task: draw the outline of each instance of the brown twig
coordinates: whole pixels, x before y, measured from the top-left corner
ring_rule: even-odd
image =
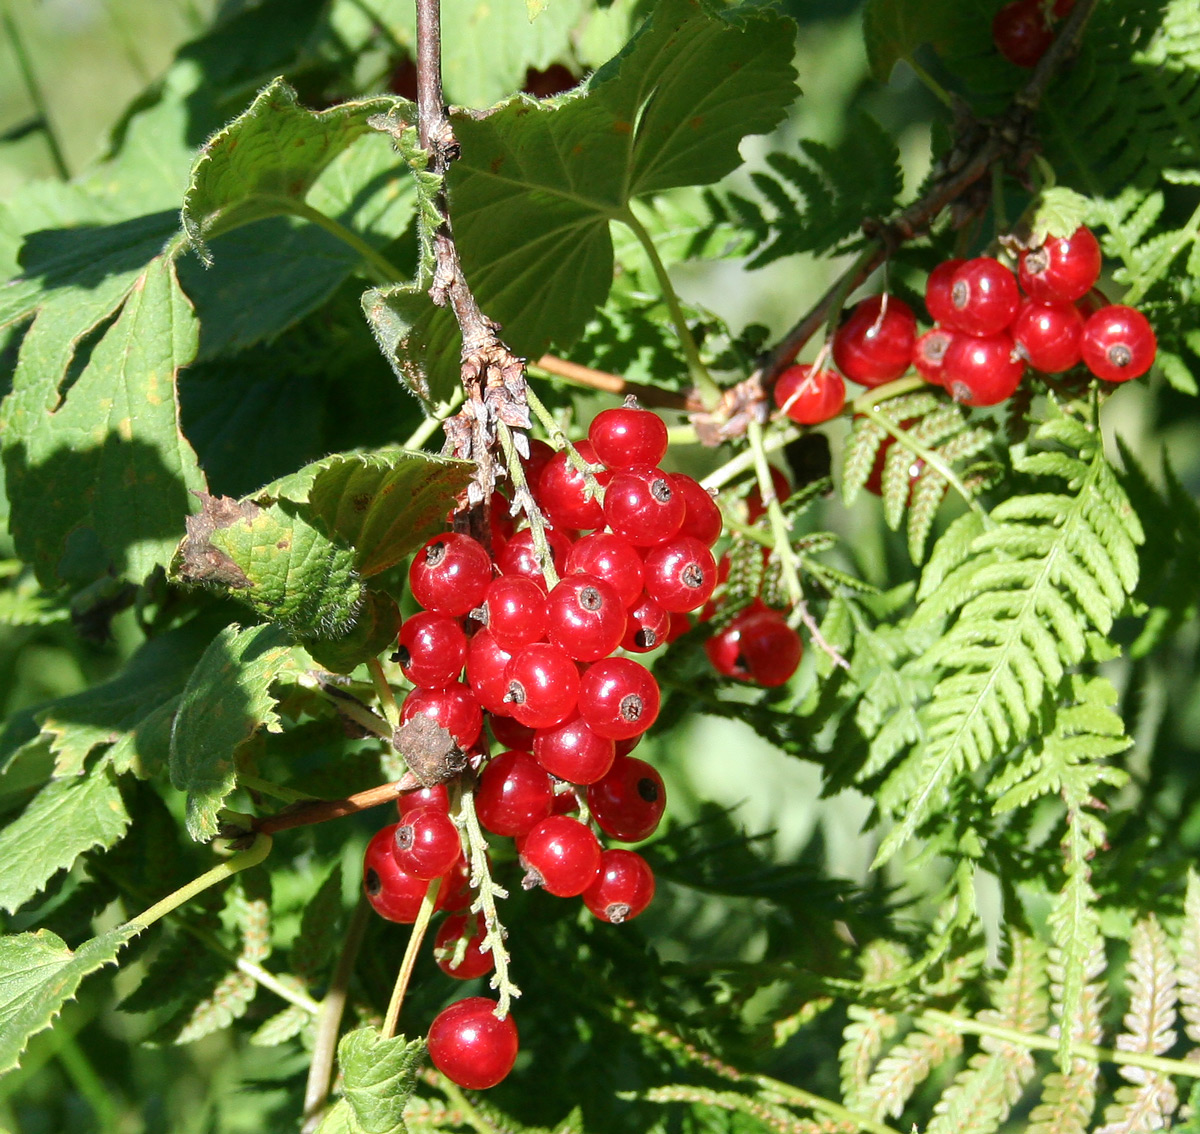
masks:
[[[547,354],[538,359],[533,365],[542,370],[573,383],[621,396],[634,396],[644,405],[670,409],[686,409],[688,402],[685,395],[653,386],[632,382],[619,375],[589,367]]]
[[[415,776],[407,772],[400,780],[377,786],[338,800],[318,800],[289,807],[272,815],[259,818],[252,823],[253,831],[266,834],[274,834],[280,831],[323,822],[339,818],[394,801],[400,793],[417,788],[419,784]]]

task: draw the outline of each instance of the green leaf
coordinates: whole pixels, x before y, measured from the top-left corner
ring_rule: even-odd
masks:
[[[1043,191],[1038,201],[1031,226],[1030,243],[1034,248],[1050,237],[1064,237],[1072,234],[1087,220],[1090,204],[1089,199],[1064,186],[1055,186]]]
[[[864,13],[864,35],[870,69],[876,79],[886,84],[895,65],[900,59],[909,59],[918,47],[926,43],[937,44],[959,0],[868,0]]]
[[[255,627],[243,630],[235,624],[224,628],[211,643],[189,679],[172,727],[170,757],[171,780],[175,787],[187,792],[186,824],[191,837],[199,842],[214,837],[218,832],[217,813],[236,781],[234,757],[237,748],[263,726],[278,732],[280,726],[269,690],[272,682],[292,660],[285,634],[276,627]]]
[[[0,937],[0,1075],[15,1067],[30,1037],[48,1027],[88,974],[114,961],[122,948],[137,932],[135,927],[121,926],[88,941],[73,952],[61,938],[46,930]]]
[[[403,1118],[404,1108],[415,1086],[420,1062],[425,1050],[424,1039],[409,1041],[402,1036],[381,1039],[376,1028],[365,1027],[349,1032],[338,1044],[338,1061],[344,1077],[345,1097],[353,1113],[355,1128],[367,1134],[402,1134],[405,1129]]]
[[[108,767],[100,766],[86,776],[52,781],[40,790],[21,815],[0,831],[0,860],[5,864],[0,876],[0,907],[12,913],[41,890],[50,878],[60,870],[69,868],[81,854],[96,846],[109,847],[120,839],[130,822],[114,775]]]
[[[275,1046],[283,1043],[301,1033],[312,1019],[310,1013],[295,1005],[290,1005],[281,1011],[270,1017],[251,1035],[249,1042],[256,1046]]]

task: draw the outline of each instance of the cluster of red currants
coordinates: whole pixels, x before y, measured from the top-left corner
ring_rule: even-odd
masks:
[[[470,535],[452,532],[431,538],[414,556],[409,575],[410,592],[423,609],[402,623],[396,659],[413,687],[401,706],[401,725],[425,716],[446,731],[474,768],[474,813],[485,832],[514,839],[527,889],[539,887],[558,897],[578,897],[602,921],[621,923],[640,915],[653,897],[656,882],[646,859],[630,849],[603,849],[591,825],[572,814],[582,809],[602,834],[621,842],[637,842],[653,834],[666,807],[663,780],[651,765],[629,754],[660,712],[660,689],[647,667],[616,651],[648,652],[689,627],[684,615],[708,602],[718,580],[711,546],[721,533],[721,515],[713,499],[690,477],[660,470],[668,439],[664,422],[648,411],[628,406],[601,412],[573,456],[535,441],[522,468],[538,508],[550,525],[543,532],[552,562],[543,565],[531,530],[514,531],[506,524],[507,501],[495,500],[491,553]],[[441,783],[408,793],[399,800],[400,821],[375,834],[364,857],[364,888],[375,910],[393,922],[414,922],[430,882],[440,880],[436,908],[457,911],[442,924],[435,939],[435,957],[445,973],[463,980],[481,976],[493,968],[483,912],[470,913],[469,873],[446,785]],[[512,1018],[496,1019],[494,1001],[477,996],[451,1005],[433,1021],[428,1044],[433,1063],[459,1085],[478,1089],[496,1084],[510,1070],[518,1048]],[[499,752],[488,757],[485,722]]]
[[[994,44],[1003,56],[1015,65],[1025,68],[1034,68],[1054,40],[1058,23],[1068,15],[1074,6],[1074,0],[1012,0],[997,12],[992,23],[992,36]]]

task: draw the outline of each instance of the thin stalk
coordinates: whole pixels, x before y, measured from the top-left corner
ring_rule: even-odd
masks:
[[[755,455],[752,449],[746,448],[700,481],[701,486],[706,489],[718,490],[755,466]],[[787,425],[764,432],[762,445],[765,452],[769,453],[782,448],[802,435],[794,426]]]
[[[589,367],[548,354],[531,363],[529,367],[585,388],[595,389],[621,396],[634,395],[645,404],[672,409],[686,409],[687,399],[683,395],[657,387],[631,382],[619,375]]]
[[[798,1105],[828,1116],[838,1123],[852,1124],[859,1130],[874,1134],[900,1134],[895,1128],[849,1109],[833,1101],[765,1075],[752,1075],[745,1078],[760,1087],[766,1092],[792,1105]]]
[[[271,201],[285,211],[314,223],[360,254],[371,275],[380,283],[385,285],[402,282],[405,277],[401,270],[355,232],[338,221],[303,201],[290,197],[269,195],[264,198]]]
[[[48,107],[32,66],[32,62],[21,34],[6,2],[2,14],[3,23],[27,93],[34,106],[41,123],[54,167],[61,180],[69,180],[71,175],[61,146],[48,111]]]
[[[604,489],[597,480],[590,464],[581,456],[564,431],[532,389],[526,388],[527,404],[541,423],[553,441],[566,452],[569,462],[583,476],[588,495],[602,503],[604,496]]]
[[[317,798],[309,794],[286,787],[243,772],[238,772],[238,785],[243,788],[281,801],[285,803],[303,803],[312,801]]]
[[[436,902],[442,879],[438,877],[430,881],[413,925],[381,1029],[381,1038],[386,1039],[394,1036],[403,1002],[423,939],[436,906]]]
[[[376,694],[379,699],[386,720],[393,731],[399,726],[400,713],[394,693],[381,664],[377,657],[371,657],[367,664]]]
[[[559,581],[552,554],[546,535],[545,523],[541,511],[528,486],[521,461],[516,449],[511,431],[503,421],[497,421],[496,429],[514,491],[514,499],[529,520],[532,543],[548,588],[552,590]]]
[[[400,446],[407,450],[420,449],[444,422],[462,403],[465,397],[465,390],[457,385],[447,401],[439,405],[435,412],[424,418],[420,424]]]
[[[437,1086],[452,1104],[460,1109],[465,1124],[470,1126],[479,1134],[505,1134],[500,1128],[492,1123],[478,1111],[465,1092],[445,1076],[438,1074]]]
[[[796,610],[803,601],[803,591],[799,576],[797,559],[792,545],[790,528],[775,493],[764,444],[763,429],[759,421],[751,420],[747,429],[747,440],[753,456],[758,485],[771,527],[774,543],[774,554],[778,557],[781,567],[783,580],[791,606]]]
[[[943,105],[952,110],[954,109],[954,102],[952,97],[949,93],[930,73],[911,56],[906,56],[905,61],[919,80]]]
[[[842,416],[852,416],[863,413],[869,408],[874,408],[883,402],[910,392],[928,387],[928,382],[920,375],[908,375],[866,391],[846,407]]]
[[[1009,223],[1003,194],[1004,172],[1003,163],[997,161],[991,167],[991,198],[994,222],[994,232],[997,239],[1009,231]]]
[[[105,1134],[114,1133],[120,1129],[119,1114],[107,1088],[73,1034],[66,1034],[58,1039],[58,1059],[77,1090],[90,1107],[95,1115],[97,1130]]]
[[[417,781],[409,772],[401,779],[371,788],[339,800],[317,800],[254,820],[254,829],[260,833],[271,835],[283,830],[325,822],[395,801],[400,792],[417,786]]]

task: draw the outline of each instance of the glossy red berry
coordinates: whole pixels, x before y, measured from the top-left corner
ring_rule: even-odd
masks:
[[[955,271],[951,280],[951,301],[955,311],[954,328],[976,336],[995,335],[1009,327],[1015,318],[1020,305],[1020,294],[1014,274],[996,259],[989,257],[979,257],[962,263]]]
[[[1092,288],[1080,299],[1076,301],[1076,306],[1085,322],[1096,312],[1109,305],[1109,300],[1099,288]]]
[[[402,820],[408,812],[420,807],[431,806],[448,813],[449,809],[449,799],[447,789],[443,782],[429,787],[422,787],[401,793],[397,798],[397,810]]]
[[[1007,331],[985,337],[962,334],[957,336],[946,351],[943,374],[945,386],[955,400],[970,406],[988,406],[997,404],[1012,396],[1018,387],[1025,368],[1024,362],[1015,355],[1015,344]]]
[[[547,772],[533,756],[523,751],[507,751],[492,757],[481,774],[475,797],[476,812],[482,825],[494,834],[510,837],[523,835],[553,811],[553,786]]]
[[[594,880],[600,867],[601,849],[598,841],[590,829],[578,820],[559,815],[552,815],[531,829],[520,844],[520,860],[527,872],[523,885],[527,890],[539,886],[557,897],[572,897],[580,895]]]
[[[1060,373],[1076,365],[1081,359],[1081,343],[1084,321],[1075,304],[1064,302],[1045,304],[1030,300],[1025,300],[1012,327],[1012,335],[1019,354],[1036,370],[1049,374]]]
[[[603,777],[609,770],[615,757],[615,743],[594,733],[578,715],[562,724],[549,729],[539,730],[534,741],[533,754],[539,765],[556,778],[575,784],[590,784]]]
[[[547,588],[543,571],[533,544],[532,533],[529,529],[523,529],[512,536],[497,559],[497,565],[502,575],[519,575],[534,581],[544,592]],[[569,537],[556,529],[547,529],[545,533],[551,553],[551,559],[556,571],[560,573],[571,547],[571,541]]]
[[[448,873],[463,851],[457,829],[446,811],[435,806],[427,806],[414,809],[405,814],[395,829],[393,851],[397,864],[402,870],[419,878],[430,879]]]
[[[621,643],[621,647],[632,652],[645,653],[657,648],[670,640],[671,622],[672,615],[650,596],[644,594],[642,599],[627,612],[626,631]]]
[[[578,702],[580,714],[591,728],[600,735],[616,740],[629,738],[645,732],[657,718],[661,700],[658,685],[648,669],[631,659],[621,658],[607,658],[594,663],[585,670],[579,684]]]
[[[527,485],[535,495],[539,486],[541,474],[545,467],[555,455],[555,450],[544,441],[537,439],[529,439],[530,457],[521,459],[521,464]]]
[[[655,832],[665,809],[666,793],[662,778],[653,766],[635,757],[623,756],[617,758],[606,776],[588,787],[587,800],[592,816],[603,831],[612,838],[625,842],[641,841]]]
[[[536,730],[523,725],[509,717],[489,714],[488,723],[494,738],[503,749],[531,752]]]
[[[466,670],[466,679],[480,705],[490,713],[503,717],[510,715],[510,705],[505,699],[508,692],[507,669],[513,655],[501,648],[487,629],[476,631],[469,643]]]
[[[1089,370],[1098,377],[1111,382],[1123,382],[1137,377],[1146,372],[1153,363],[1156,355],[1156,336],[1148,321],[1140,311],[1126,305],[1109,305],[1091,316],[1085,324],[1082,339],[1082,357]]]
[[[542,471],[537,494],[538,499],[554,526],[560,529],[589,529],[603,527],[604,515],[600,501],[588,495],[586,478],[570,461],[565,450],[555,454]],[[590,442],[580,441],[575,447],[580,457],[589,464],[597,464],[597,456]],[[595,473],[595,478],[602,488],[607,483],[611,474],[601,471]]]
[[[517,1029],[511,1015],[499,1020],[495,1014],[496,1002],[484,997],[472,997],[452,1003],[435,1017],[428,1034],[428,1053],[435,1067],[460,1087],[473,1090],[489,1089],[505,1078],[515,1063],[519,1045]]]
[[[712,495],[690,476],[672,473],[669,478],[677,492],[683,497],[685,505],[685,517],[679,533],[699,540],[710,548],[722,534],[723,522],[720,510]]]
[[[364,891],[374,909],[387,920],[410,925],[415,921],[430,882],[402,870],[396,861],[394,853],[395,833],[400,824],[386,826],[376,833],[368,844],[364,855],[363,870]],[[447,887],[444,882],[440,890],[436,908],[444,908],[443,901]]]
[[[548,637],[571,657],[580,661],[593,661],[606,656],[618,647],[625,632],[626,618],[625,606],[616,590],[601,579],[588,574],[568,574],[551,591],[547,600],[547,623]]]
[[[617,848],[602,851],[599,873],[582,896],[585,905],[597,917],[604,921],[619,925],[636,917],[650,904],[655,892],[655,881],[652,869],[642,856],[633,851]]]
[[[487,590],[484,606],[486,611],[486,625],[498,645],[509,653],[546,636],[546,595],[542,586],[524,575],[503,575],[492,581]]]
[[[467,652],[467,640],[461,625],[457,619],[430,611],[421,611],[402,623],[398,639],[397,660],[405,676],[417,686],[428,687],[446,686],[458,680],[466,660]]]
[[[462,533],[447,532],[430,539],[415,555],[409,573],[410,588],[415,599],[425,609],[455,617],[463,615],[481,604],[487,587],[492,578],[492,560],[481,543]]]
[[[955,324],[956,310],[951,297],[952,278],[955,272],[965,261],[961,259],[949,259],[938,265],[930,274],[927,280],[925,295],[926,307],[932,320],[945,327],[952,328]]]
[[[562,648],[552,643],[533,643],[514,655],[508,666],[505,701],[510,714],[519,722],[533,728],[545,728],[562,722],[574,711],[578,697],[580,681],[576,664]]]
[[[913,345],[916,337],[916,321],[912,311],[903,301],[894,296],[872,296],[860,302],[840,326],[834,336],[832,349],[835,363],[845,376],[862,385],[870,387],[878,386],[902,375],[911,363]]]
[[[735,617],[725,629],[708,640],[705,644],[707,654],[715,669],[723,675],[767,687],[775,687],[786,683],[798,668],[803,652],[802,641],[779,612],[763,607],[746,610]]]
[[[921,335],[914,344],[913,366],[929,383],[943,385],[945,354],[954,338],[954,332],[940,327],[936,327]]]
[[[717,578],[716,563],[708,547],[699,541],[688,537],[678,537],[650,550],[645,559],[645,592],[668,612],[681,613],[699,609],[708,599],[716,586]]]
[[[434,941],[434,955],[439,968],[448,976],[461,980],[469,980],[486,974],[493,969],[493,959],[490,951],[485,953],[479,950],[486,931],[483,913],[472,914],[456,914],[447,918],[439,929]],[[465,950],[457,966],[451,965],[459,941],[466,939]]]
[[[629,540],[610,532],[602,531],[583,536],[572,545],[566,558],[564,574],[582,574],[595,576],[605,581],[617,592],[623,605],[627,607],[635,603],[643,592],[643,568],[641,556]]]
[[[408,694],[401,708],[401,722],[406,723],[418,715],[423,715],[434,721],[451,734],[459,748],[467,750],[477,741],[482,730],[482,713],[479,701],[469,686],[457,682],[448,686],[434,689],[416,688]]]
[[[1069,237],[1050,237],[1039,247],[1021,253],[1019,260],[1019,276],[1021,285],[1030,298],[1044,303],[1061,302],[1072,302],[1085,296],[1098,279],[1102,264],[1102,255],[1099,243],[1088,228],[1081,226]]]
[[[601,411],[589,426],[588,437],[600,462],[611,469],[628,469],[636,467],[658,465],[668,448],[668,434],[666,425],[658,416],[647,410],[625,406]]]
[[[460,855],[453,867],[442,878],[435,909],[440,910],[456,911],[464,909],[470,905],[474,897],[474,893],[470,884],[470,869],[465,855]]]
[[[995,46],[1008,61],[1020,67],[1031,68],[1035,66],[1053,41],[1054,35],[1047,24],[1043,10],[1042,0],[1014,0],[997,11],[992,23],[992,36]]]
[[[845,384],[841,375],[832,369],[816,369],[810,365],[793,365],[784,370],[778,377],[773,392],[775,405],[791,420],[799,424],[814,425],[828,421],[840,413],[845,403]]]
[[[604,515],[610,528],[638,547],[651,547],[671,539],[681,529],[686,513],[684,498],[676,490],[669,476],[657,468],[647,467],[615,473],[605,492]]]

